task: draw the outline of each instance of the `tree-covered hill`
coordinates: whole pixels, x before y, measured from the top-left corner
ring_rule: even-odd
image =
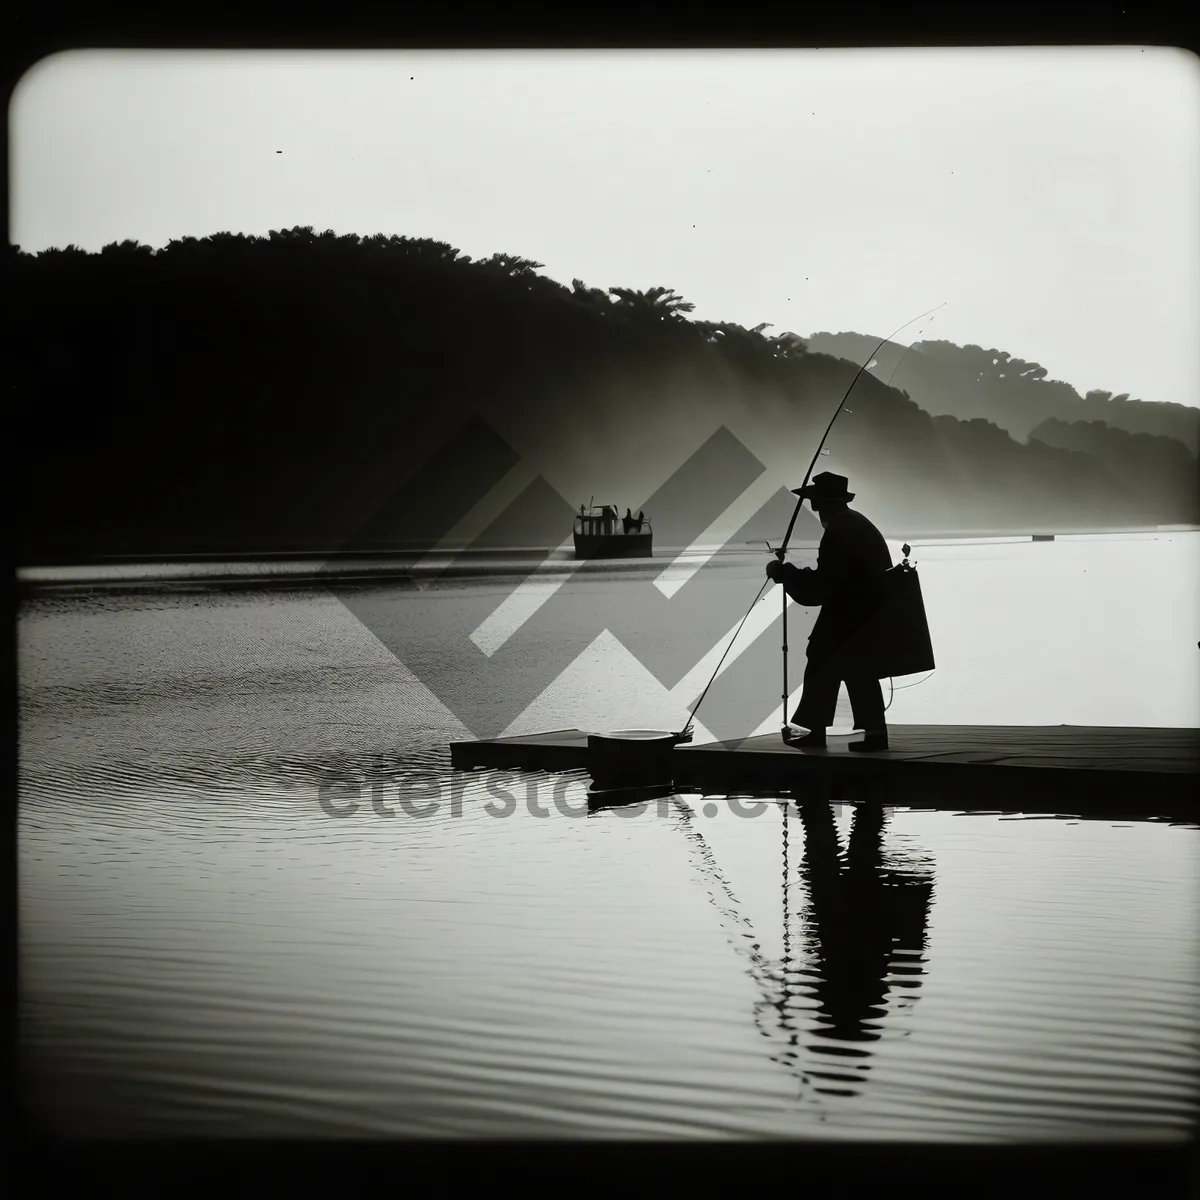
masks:
[[[692,320],[690,304],[666,286],[643,291],[553,282],[530,260],[502,253],[475,262],[442,241],[398,237],[342,235],[299,228],[259,237],[226,234],[176,240],[157,252],[129,241],[94,254],[71,248],[28,255],[9,249],[9,295],[15,298],[8,357],[23,479],[19,523],[24,558],[105,553],[320,549],[352,541],[365,516],[474,413],[532,456],[572,505],[611,484],[645,492],[611,497],[636,507],[679,463],[680,449],[725,423],[784,483],[797,484],[825,424],[858,366],[768,327]],[[1192,496],[1140,485],[1138,451],[1019,441],[997,421],[935,416],[899,390],[864,373],[834,432],[828,465],[849,474],[863,505],[884,527],[900,531],[1101,527],[1194,520]],[[421,540],[423,516],[416,510],[391,527],[373,527],[375,543]]]
[[[1180,507],[1187,523],[1200,523],[1200,483],[1196,458],[1175,438],[1139,433],[1133,434],[1099,420],[1066,422],[1051,417],[1033,429],[1030,435],[1030,445],[1039,442],[1048,446],[1086,454],[1106,468],[1131,499],[1140,497],[1140,503],[1153,510]],[[1190,510],[1185,503],[1190,494]]]
[[[1149,402],[1097,389],[1081,395],[1066,381],[1047,379],[1047,370],[1039,364],[1013,357],[1009,352],[972,345],[962,346],[943,340],[925,340],[906,347],[888,342],[878,351],[872,373],[908,393],[929,413],[967,419],[981,417],[997,424],[1023,442],[1043,420],[1103,422],[1117,430],[1177,439],[1194,455],[1200,452],[1200,409],[1173,403]],[[861,362],[880,340],[856,333],[816,333],[808,341],[809,349]]]

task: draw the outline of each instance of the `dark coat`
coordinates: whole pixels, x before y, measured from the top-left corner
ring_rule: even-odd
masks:
[[[800,605],[822,608],[808,640],[808,660],[826,662],[843,670],[862,671],[880,678],[888,676],[883,651],[886,633],[880,626],[887,598],[885,573],[892,567],[891,556],[882,534],[864,515],[848,508],[830,516],[820,543],[816,568],[799,568],[784,562],[780,581],[789,596]]]

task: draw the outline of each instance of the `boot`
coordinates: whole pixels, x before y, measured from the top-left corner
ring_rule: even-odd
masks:
[[[807,734],[801,735],[792,732],[791,727],[786,727],[783,732],[783,739],[786,745],[794,748],[805,749],[822,750],[827,748],[826,739],[826,732],[824,728],[812,729]]]
[[[849,742],[846,749],[857,752],[876,752],[888,750],[889,746],[887,729],[877,730],[866,730],[862,741]]]

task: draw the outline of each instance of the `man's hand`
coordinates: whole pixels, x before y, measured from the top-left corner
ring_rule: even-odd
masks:
[[[769,579],[775,582],[779,582],[782,574],[782,567],[783,565],[779,559],[773,557],[768,562],[766,566],[766,574]]]

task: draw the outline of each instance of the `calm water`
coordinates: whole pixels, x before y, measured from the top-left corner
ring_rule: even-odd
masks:
[[[499,645],[537,599],[509,600],[512,580],[485,575],[418,587],[390,582],[362,590],[373,634],[335,597],[316,588],[222,590],[200,584],[38,594],[26,602],[19,627],[21,788],[19,822],[22,1053],[31,1105],[52,1130],[98,1135],[794,1137],[951,1140],[1182,1139],[1200,1113],[1200,970],[1197,915],[1200,832],[1196,827],[920,811],[806,810],[771,802],[738,816],[725,798],[686,795],[655,807],[582,816],[586,776],[451,775],[445,745],[469,732],[382,643],[419,629],[428,681],[431,619],[457,629],[457,612],[492,614],[487,636]],[[929,681],[896,692],[889,716],[896,721],[1200,726],[1197,534],[917,548],[940,668]],[[677,726],[714,658],[668,692],[614,638],[600,636],[513,728]],[[650,567],[575,578],[569,600],[585,606],[651,575]],[[711,582],[751,601],[761,579],[761,558],[731,556]],[[375,786],[351,816],[327,816],[319,789],[359,778]],[[773,673],[748,708],[767,715],[778,684]]]

